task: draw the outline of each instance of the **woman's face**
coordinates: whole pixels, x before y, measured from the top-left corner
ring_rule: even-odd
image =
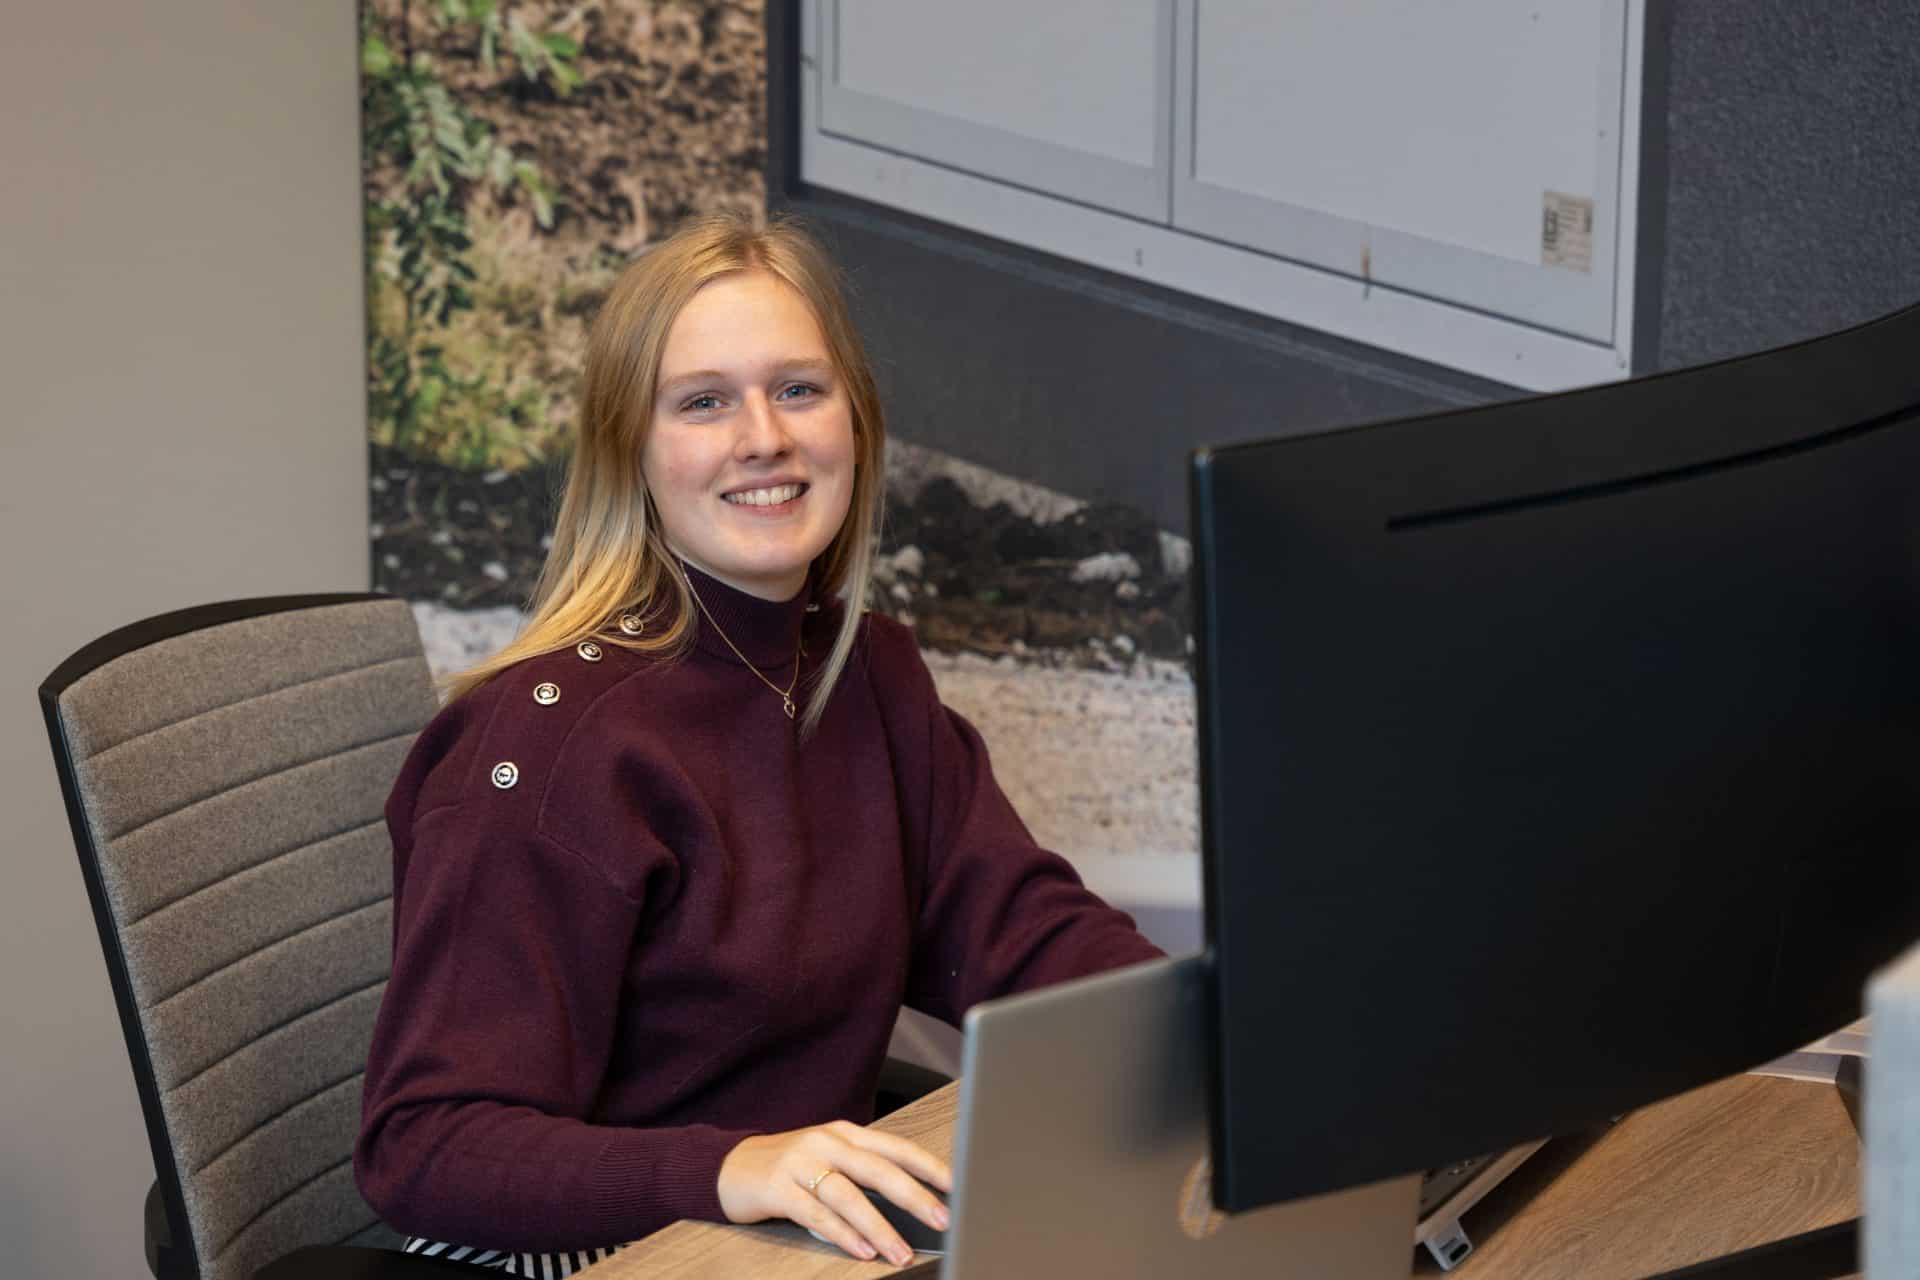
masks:
[[[799,293],[769,272],[751,271],[722,276],[700,287],[673,323],[666,342],[641,467],[669,545],[689,563],[739,590],[770,600],[788,600],[804,586],[811,561],[831,543],[847,516],[853,491],[855,452],[850,405],[813,312]]]

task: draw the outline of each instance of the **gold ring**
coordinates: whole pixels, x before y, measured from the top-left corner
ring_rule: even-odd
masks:
[[[835,1171],[832,1167],[826,1167],[811,1180],[805,1184],[805,1189],[811,1194],[817,1194],[816,1189],[821,1182]]]

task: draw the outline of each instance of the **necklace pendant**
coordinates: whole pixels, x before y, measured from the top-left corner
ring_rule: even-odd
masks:
[[[795,705],[791,698],[783,695],[783,708],[788,719],[790,720],[794,719],[795,713]]]

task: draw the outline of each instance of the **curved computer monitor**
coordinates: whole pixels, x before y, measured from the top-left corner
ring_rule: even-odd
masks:
[[[1192,463],[1206,937],[1214,968],[1216,1203],[1231,1211],[1379,1179],[1570,1129],[1770,1059],[1858,1017],[1864,977],[1920,935],[1920,307],[1847,332],[1711,366],[1543,398],[1197,452]]]

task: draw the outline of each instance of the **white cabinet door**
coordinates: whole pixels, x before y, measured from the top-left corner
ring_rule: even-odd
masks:
[[[1182,229],[1358,279],[1602,342],[1613,338],[1626,28],[1626,0],[1480,0],[1468,6],[1417,0],[1180,0],[1176,19],[1173,223]]]
[[[1158,223],[1169,219],[1174,0],[821,0],[819,120],[830,135]]]

